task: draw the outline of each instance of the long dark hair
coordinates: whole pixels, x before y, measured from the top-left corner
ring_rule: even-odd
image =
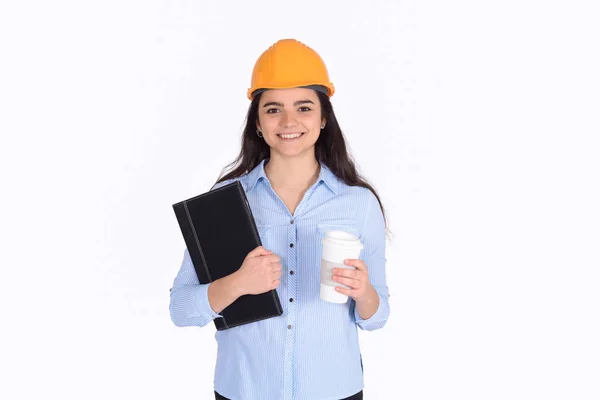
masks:
[[[382,211],[387,232],[387,219],[385,215],[385,211],[379,196],[376,191],[357,171],[352,156],[348,153],[344,136],[336,118],[331,102],[328,96],[316,90],[321,106],[321,115],[325,116],[326,124],[315,144],[315,158],[329,168],[333,174],[349,186],[359,186],[369,189],[376,197]],[[263,160],[270,157],[270,148],[263,138],[259,137],[256,132],[258,117],[258,107],[262,93],[258,93],[253,99],[249,107],[246,118],[246,124],[243,132],[241,150],[235,160],[223,169],[221,176],[216,183],[239,177],[251,171]],[[224,176],[223,171],[234,168]]]

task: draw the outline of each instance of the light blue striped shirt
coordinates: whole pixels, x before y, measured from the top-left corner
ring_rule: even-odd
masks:
[[[363,368],[357,329],[374,330],[383,327],[389,315],[388,291],[385,272],[385,229],[383,216],[376,197],[367,188],[345,185],[322,163],[319,178],[305,193],[293,216],[274,191],[264,171],[265,159],[256,168],[241,177],[218,183],[213,189],[238,180],[244,189],[258,228],[263,247],[277,254],[283,267],[281,282],[277,290],[284,311],[280,316],[216,332],[215,336],[218,346],[213,389],[231,400],[337,400],[353,395],[363,389]],[[329,303],[320,299],[320,272],[322,240],[326,232],[334,229],[346,231],[359,237],[364,247],[359,258],[365,262],[368,268],[370,281],[380,297],[379,308],[371,318],[364,320],[357,314],[353,298],[344,304]],[[200,285],[186,248],[182,264],[174,282],[170,297],[170,311],[172,320],[176,326],[205,326],[220,316],[213,311],[208,300],[208,284]]]

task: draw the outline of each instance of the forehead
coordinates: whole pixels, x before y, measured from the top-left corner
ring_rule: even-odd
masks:
[[[288,88],[286,89],[273,89],[267,90],[263,93],[261,97],[260,104],[263,104],[267,102],[277,102],[282,103],[285,105],[291,105],[295,102],[301,100],[312,100],[316,104],[318,104],[318,97],[315,91],[311,89],[303,88]]]

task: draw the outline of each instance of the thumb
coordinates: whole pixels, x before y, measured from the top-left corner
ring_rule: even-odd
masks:
[[[247,255],[250,257],[257,257],[259,256],[270,255],[272,252],[268,250],[261,246],[259,246],[254,249]]]

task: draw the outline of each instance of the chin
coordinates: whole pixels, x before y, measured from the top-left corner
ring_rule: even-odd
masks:
[[[295,157],[304,155],[308,152],[313,152],[314,154],[314,146],[313,146],[306,148],[307,147],[293,149],[291,148],[282,148],[280,147],[273,149],[270,150],[278,153],[284,157]]]

